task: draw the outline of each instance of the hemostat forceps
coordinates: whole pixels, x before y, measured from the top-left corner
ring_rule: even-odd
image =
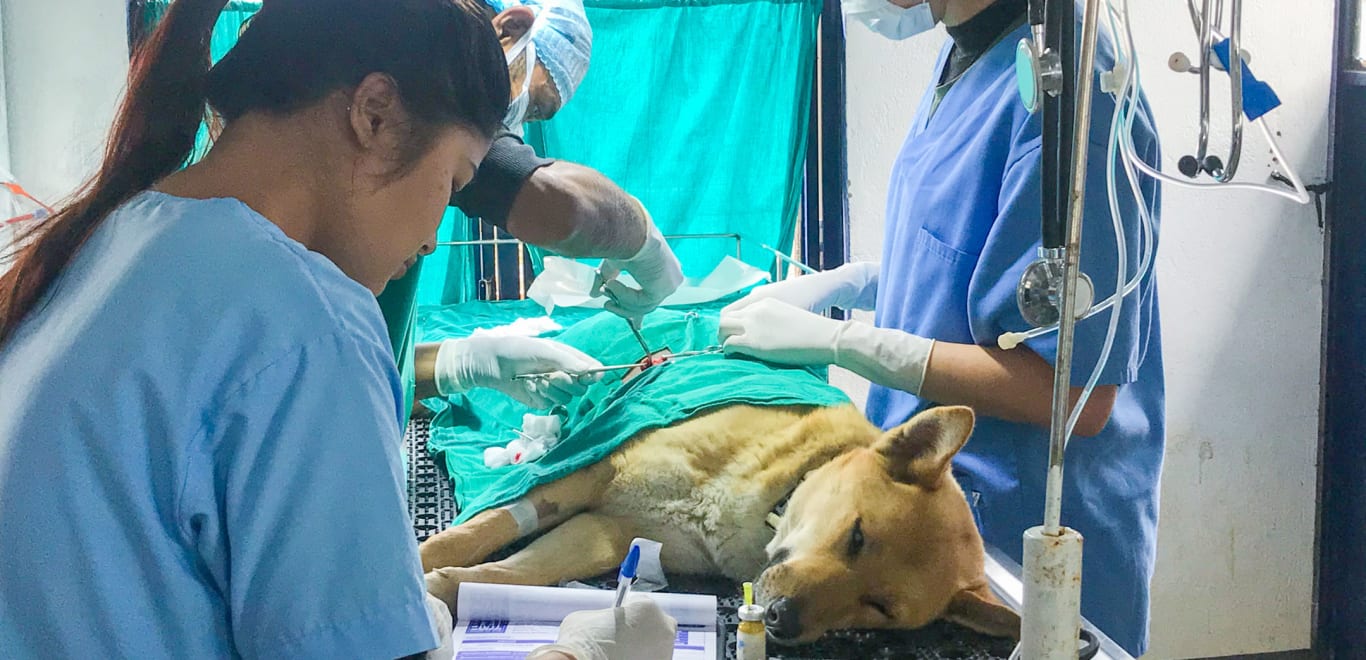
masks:
[[[653,352],[649,347],[642,334],[637,321],[632,318],[625,318],[636,340],[644,351],[644,355],[648,358]]]
[[[637,320],[631,317],[624,317],[628,324],[634,337],[641,347],[646,358],[652,355],[652,351],[643,337]],[[601,283],[599,286],[602,293],[614,302],[619,302],[614,294],[604,286],[609,280],[603,276],[602,270],[597,271],[597,281]]]
[[[659,356],[648,355],[638,362],[628,364],[610,365],[568,373],[572,376],[577,376],[640,368],[646,368],[682,358],[688,358],[722,353],[724,349],[720,346],[711,346],[700,350],[686,351],[674,354]],[[526,380],[550,377],[563,372],[550,372],[515,375],[513,380]]]

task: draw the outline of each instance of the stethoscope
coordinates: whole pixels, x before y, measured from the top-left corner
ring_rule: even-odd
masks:
[[[1203,0],[1199,9],[1193,0],[1187,0],[1188,10],[1201,48],[1198,66],[1194,66],[1187,55],[1177,52],[1168,60],[1171,70],[1200,75],[1200,132],[1196,153],[1179,158],[1178,170],[1190,180],[1206,174],[1217,183],[1230,183],[1238,170],[1243,146],[1244,113],[1253,121],[1279,103],[1269,88],[1251,75],[1244,65],[1250,56],[1241,49],[1242,0],[1230,0],[1229,37],[1224,37],[1217,27],[1223,20],[1224,0]],[[1047,97],[1057,99],[1053,106],[1066,105],[1065,83],[1058,45],[1074,37],[1070,23],[1055,24],[1052,30],[1045,30],[1045,2],[1034,0],[1029,3],[1030,36],[1018,42],[1016,57],[1017,86],[1024,107],[1033,115],[1044,109]],[[1017,305],[1025,321],[1039,329],[1057,324],[1060,316],[1065,230],[1060,212],[1050,212],[1046,198],[1041,245],[1038,258],[1027,267],[1017,288]],[[1211,69],[1230,73],[1230,145],[1223,158],[1210,152],[1211,100]],[[1075,310],[1078,318],[1089,310],[1094,298],[1094,286],[1086,273],[1079,273]],[[1051,127],[1066,135],[1068,108],[1061,108],[1061,115],[1048,116],[1050,109],[1045,110],[1045,132]],[[1244,92],[1247,85],[1255,96],[1249,101]],[[1070,150],[1064,148],[1058,159],[1064,161]]]
[[[1063,179],[1070,164],[1072,149],[1068,143],[1075,97],[1068,88],[1075,85],[1063,75],[1064,64],[1059,47],[1064,40],[1071,42],[1076,32],[1071,20],[1060,20],[1056,6],[1047,14],[1044,0],[1030,0],[1028,12],[1031,36],[1021,40],[1017,46],[1016,63],[1017,87],[1025,107],[1032,115],[1044,111],[1044,145],[1058,145],[1043,154],[1044,203],[1041,234],[1042,242],[1037,259],[1026,267],[1016,291],[1016,303],[1025,321],[1035,327],[1053,326],[1059,322],[1065,269],[1066,211],[1067,200],[1062,187],[1049,184]],[[1094,297],[1094,286],[1086,274],[1078,273],[1074,310],[1083,313],[1090,308]],[[1045,28],[1046,18],[1051,19],[1051,29]],[[1045,99],[1053,99],[1045,108]]]
[[[1193,179],[1204,173],[1221,183],[1231,181],[1236,173],[1242,153],[1244,101],[1244,61],[1248,56],[1240,49],[1241,37],[1242,0],[1231,0],[1230,23],[1230,37],[1224,38],[1215,26],[1222,21],[1223,0],[1202,0],[1202,9],[1197,11],[1194,0],[1187,0],[1191,19],[1201,44],[1201,53],[1198,67],[1192,67],[1190,58],[1180,52],[1173,54],[1169,61],[1170,68],[1179,73],[1197,73],[1200,78],[1200,131],[1197,154],[1183,156],[1178,163],[1178,168],[1183,175]],[[1211,72],[1213,68],[1228,72],[1230,77],[1231,116],[1230,145],[1225,160],[1209,153],[1209,145],[1211,106]],[[1239,53],[1239,57],[1229,57],[1229,53]]]

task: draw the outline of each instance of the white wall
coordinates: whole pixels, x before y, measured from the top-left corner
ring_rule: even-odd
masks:
[[[1168,453],[1163,480],[1158,566],[1154,580],[1151,658],[1190,658],[1304,648],[1310,643],[1323,240],[1312,207],[1298,207],[1261,195],[1227,193],[1197,194],[1167,186],[1164,192],[1160,254],[1157,259],[1168,390]],[[883,207],[889,170],[929,76],[943,33],[894,44],[857,25],[848,27],[849,106],[852,254],[859,259],[880,259]],[[1249,3],[1244,32],[1254,71],[1273,84],[1287,104],[1271,116],[1283,133],[1282,146],[1302,177],[1322,181],[1326,168],[1333,13],[1331,0],[1306,0],[1296,3]],[[1196,144],[1196,78],[1169,72],[1165,61],[1174,50],[1196,51],[1183,0],[1146,0],[1134,4],[1140,63],[1161,134],[1169,171],[1175,172],[1175,160]],[[1268,151],[1259,136],[1250,136],[1241,176],[1260,182],[1269,172]],[[860,394],[866,385],[842,373],[839,381]],[[1223,149],[1227,129],[1216,128],[1215,149]]]
[[[1154,587],[1154,657],[1245,653],[1307,647],[1311,640],[1322,301],[1323,239],[1314,210],[1264,196],[1233,193],[1199,194],[1168,188],[1158,262],[1168,379],[1168,456],[1164,477],[1157,578]],[[1330,0],[1306,0],[1296,3],[1251,3],[1244,31],[1258,75],[1275,85],[1286,105],[1272,115],[1287,157],[1303,176],[1318,182],[1327,176],[1334,7]],[[1148,77],[1169,163],[1195,145],[1195,80],[1175,73]],[[1159,0],[1167,19],[1149,16],[1141,24],[1145,63],[1155,72],[1170,51],[1191,48],[1192,33],[1170,28],[1183,2]],[[1270,157],[1259,134],[1248,144],[1245,175],[1260,178],[1268,174]]]
[[[10,172],[10,119],[5,108],[4,83],[4,7],[0,7],[0,171]],[[6,224],[0,224],[0,273],[5,272],[5,250],[14,238],[14,230]],[[16,214],[7,200],[7,195],[0,195],[0,222]]]
[[[4,7],[0,5],[0,170],[8,171],[10,167],[9,132],[7,111],[4,58]],[[0,247],[3,243],[3,234],[0,234]]]
[[[107,131],[125,82],[128,63],[125,0],[0,0],[4,18],[3,46],[11,169],[30,193],[51,204],[69,194],[96,170]]]

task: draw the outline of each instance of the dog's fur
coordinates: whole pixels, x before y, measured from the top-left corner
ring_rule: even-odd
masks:
[[[973,414],[963,407],[935,408],[884,434],[852,406],[767,408],[735,405],[692,418],[672,427],[641,433],[602,462],[529,492],[545,535],[505,560],[481,564],[489,555],[519,538],[516,522],[506,509],[488,510],[427,540],[420,549],[430,591],[453,605],[459,582],[547,584],[596,576],[614,569],[631,539],[638,536],[662,541],[664,570],[684,574],[720,575],[739,581],[755,579],[760,601],[769,606],[770,634],[789,642],[812,641],[830,630],[849,628],[916,628],[942,618],[997,636],[1018,636],[1019,617],[992,596],[983,572],[984,548],[963,493],[949,472],[950,461],[972,433]],[[764,521],[777,502],[791,496],[775,535]]]

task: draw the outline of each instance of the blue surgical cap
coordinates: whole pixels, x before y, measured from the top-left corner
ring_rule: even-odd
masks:
[[[531,30],[531,38],[535,45],[537,58],[546,68],[559,94],[562,104],[567,103],[586,74],[591,54],[592,31],[586,15],[582,0],[485,0],[495,11],[500,12],[515,6],[527,6],[537,15]]]

